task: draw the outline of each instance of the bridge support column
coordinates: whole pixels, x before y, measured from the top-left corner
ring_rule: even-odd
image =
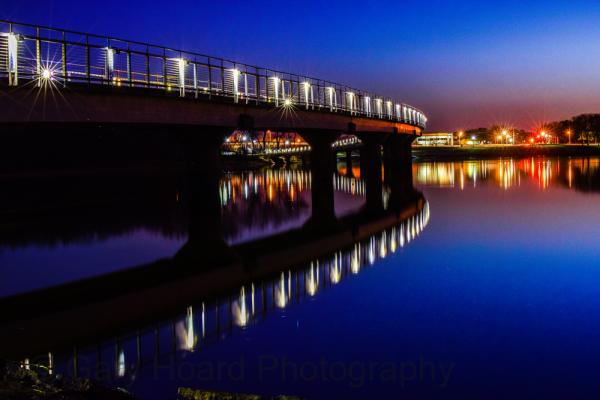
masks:
[[[207,267],[223,264],[236,258],[229,246],[223,240],[219,186],[222,170],[220,155],[220,147],[225,136],[235,129],[220,128],[190,127],[178,130],[177,133],[183,156],[184,166],[181,196],[188,212],[188,240],[176,255],[176,260],[185,265],[196,265],[200,262]]]
[[[346,171],[346,175],[349,177],[353,177],[353,172],[352,167],[353,169],[352,162],[352,152],[351,150],[347,150],[345,154]]]
[[[396,208],[401,208],[406,201],[412,199],[417,191],[413,188],[412,165],[412,158],[411,145],[415,138],[415,135],[397,134],[391,134],[384,143],[384,154],[386,182],[391,189],[390,206]]]
[[[374,133],[365,133],[357,135],[364,145],[360,150],[360,155],[361,177],[365,180],[366,188],[366,204],[368,210],[375,211],[379,211],[383,209],[383,202],[382,193],[383,189],[382,174],[381,148],[385,138],[385,135]]]
[[[333,179],[335,153],[331,146],[340,134],[338,132],[326,131],[309,131],[307,132],[299,132],[302,137],[308,142],[311,147],[310,159],[311,169],[311,177],[312,185],[311,189],[312,197],[312,214],[309,223],[319,227],[335,221]]]

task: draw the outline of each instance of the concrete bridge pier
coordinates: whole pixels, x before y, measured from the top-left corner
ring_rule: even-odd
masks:
[[[363,145],[360,150],[360,155],[361,177],[365,180],[366,188],[366,208],[375,212],[383,210],[383,201],[382,194],[383,186],[381,153],[382,149],[382,145],[385,141],[386,135],[380,133],[366,132],[357,134]]]
[[[390,207],[400,209],[407,200],[412,200],[417,193],[413,186],[412,165],[412,157],[411,146],[416,136],[392,134],[386,140],[384,144],[384,160],[385,180],[391,191],[390,198]]]
[[[175,130],[185,166],[182,175],[181,188],[177,195],[179,200],[184,204],[188,217],[188,239],[186,243],[177,253],[175,259],[185,265],[208,266],[233,260],[237,257],[223,239],[221,213],[221,206],[219,186],[222,169],[220,154],[220,146],[225,136],[232,132],[235,128],[209,127],[192,127]]]
[[[353,177],[353,172],[352,167],[353,169],[352,160],[352,150],[348,150],[345,152],[345,156],[346,172],[347,170],[346,175],[349,177]]]
[[[312,198],[312,215],[306,225],[322,226],[335,223],[333,177],[335,166],[334,158],[335,152],[331,146],[335,140],[339,137],[340,132],[336,131],[315,131],[314,130],[298,132],[311,146],[310,160],[311,168],[311,180],[312,184],[311,188]]]

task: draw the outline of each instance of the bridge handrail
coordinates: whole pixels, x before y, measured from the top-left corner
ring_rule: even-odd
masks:
[[[10,86],[20,85],[19,80],[41,86],[50,83],[54,86],[67,86],[68,82],[156,89],[168,92],[178,93],[180,97],[210,98],[215,97],[231,99],[236,103],[271,105],[278,107],[292,107],[343,113],[364,117],[396,121],[424,128],[428,120],[423,112],[416,108],[389,98],[330,81],[237,62],[222,58],[140,42],[93,34],[9,21],[0,19],[0,79],[7,78]]]

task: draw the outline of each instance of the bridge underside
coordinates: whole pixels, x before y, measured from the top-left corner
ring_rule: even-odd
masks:
[[[306,110],[299,106],[284,106],[276,108],[225,101],[182,98],[159,91],[154,95],[149,95],[148,89],[141,89],[121,87],[92,87],[71,85],[63,89],[26,86],[15,88],[6,88],[0,91],[0,122],[6,123],[29,122],[61,123],[70,122],[87,122],[100,123],[173,125],[210,128],[218,128],[232,131],[236,129],[249,130],[304,131],[332,131],[340,133],[368,132],[373,133],[418,135],[422,132],[420,127],[390,120],[354,116],[342,113],[332,113],[327,110]]]

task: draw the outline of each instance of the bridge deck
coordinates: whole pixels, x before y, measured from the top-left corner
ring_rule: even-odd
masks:
[[[0,78],[12,86],[43,90],[44,95],[34,97],[42,102],[49,99],[47,91],[56,92],[51,94],[53,101],[61,102],[65,89],[81,85],[86,87],[125,88],[143,90],[146,95],[160,93],[170,96],[206,100],[217,103],[223,101],[270,111],[279,109],[292,115],[287,119],[299,119],[294,115],[300,111],[308,113],[317,112],[407,125],[420,130],[424,128],[427,120],[424,114],[416,108],[389,98],[329,81],[245,64],[186,51],[175,50],[160,46],[96,35],[4,21],[0,21]],[[62,99],[69,102],[66,106],[76,104],[74,99]],[[13,119],[30,116],[17,114]],[[53,113],[44,115],[52,120]],[[151,112],[158,114],[155,106]],[[40,119],[34,112],[33,119]]]

